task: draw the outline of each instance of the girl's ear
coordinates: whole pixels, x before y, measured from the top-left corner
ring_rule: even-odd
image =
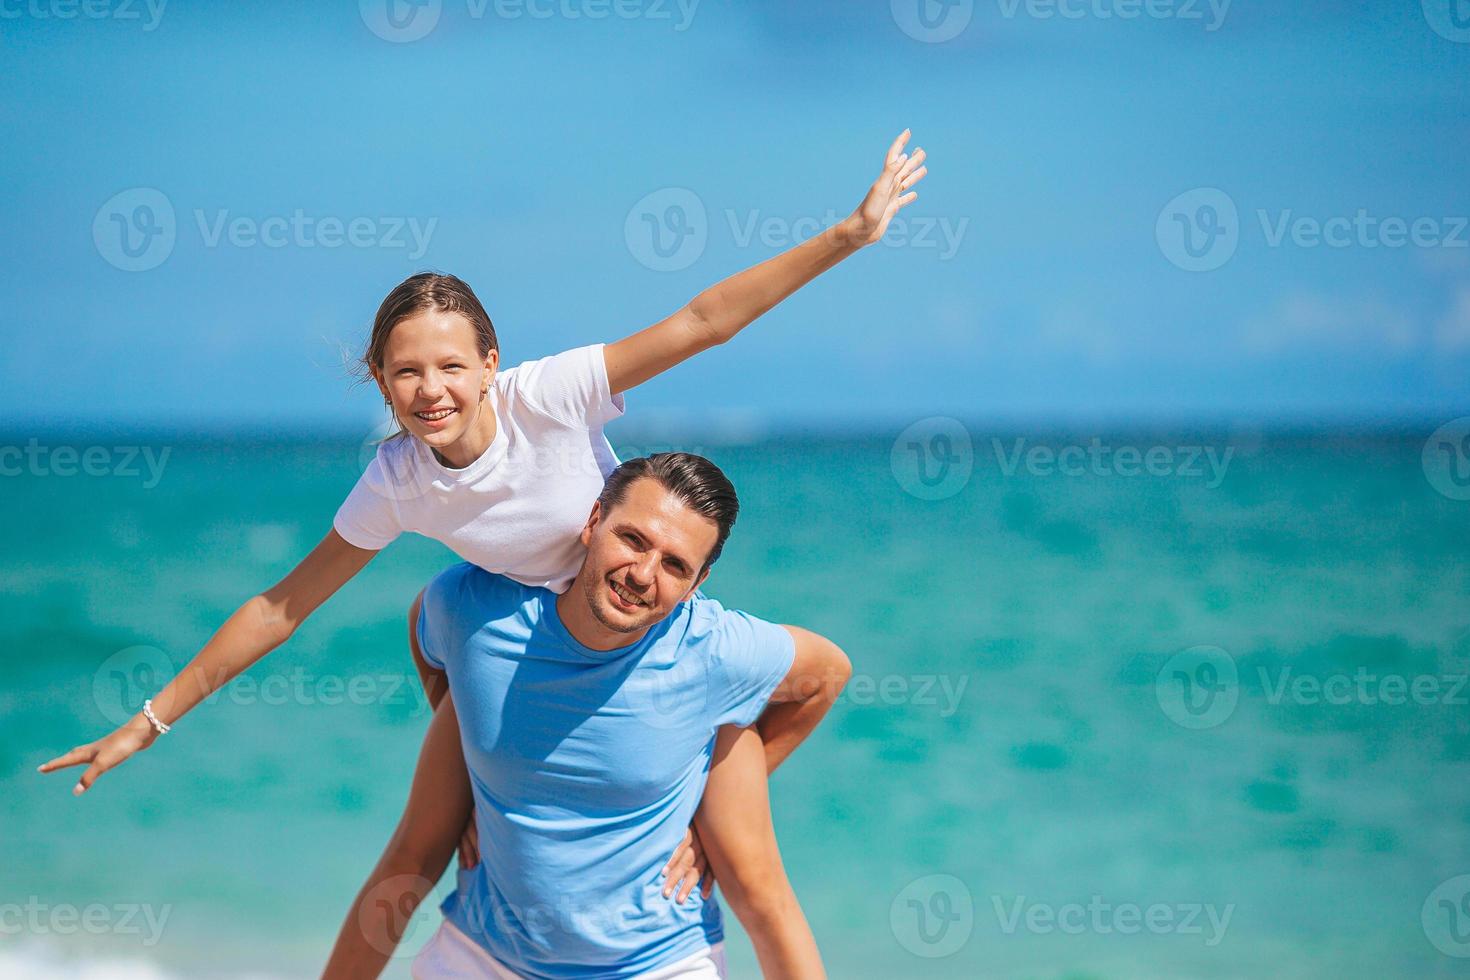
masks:
[[[498,350],[492,349],[487,354],[485,360],[485,366],[492,378],[498,369],[499,357]]]

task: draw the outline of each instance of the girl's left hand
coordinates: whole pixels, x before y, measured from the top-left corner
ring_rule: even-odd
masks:
[[[917,197],[917,192],[909,190],[927,174],[927,167],[922,165],[927,154],[920,147],[911,155],[903,151],[912,133],[907,129],[897,137],[889,149],[883,170],[869,191],[865,199],[849,220],[854,240],[860,245],[874,244],[883,237],[894,215]]]
[[[710,897],[715,883],[695,827],[691,825],[686,831],[684,838],[663,870],[665,881],[663,891],[664,897],[670,897],[677,890],[676,901],[682,904],[696,887],[701,887],[701,895],[706,900]]]

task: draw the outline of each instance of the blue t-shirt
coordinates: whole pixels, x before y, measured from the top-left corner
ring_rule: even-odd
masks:
[[[438,574],[425,592],[417,629],[423,658],[447,672],[473,792],[482,858],[441,906],[446,917],[513,972],[538,980],[630,977],[690,957],[723,938],[719,906],[694,892],[682,906],[663,896],[660,871],[693,819],[706,782],[716,730],[725,724],[752,725],[793,662],[795,645],[788,631],[696,593],[633,645],[604,652],[583,646],[568,633],[556,611],[557,595],[464,563]]]

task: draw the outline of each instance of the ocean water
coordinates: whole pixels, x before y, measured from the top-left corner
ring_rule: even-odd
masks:
[[[614,445],[702,450],[726,468],[742,495],[742,517],[706,591],[767,618],[806,625],[836,638],[854,659],[856,678],[822,727],[772,779],[773,805],[786,864],[835,978],[1470,977],[1470,655],[1470,502],[1439,490],[1422,457],[1426,434],[1031,432],[934,423],[902,436],[767,439],[738,445]],[[0,479],[8,516],[0,558],[0,815],[0,977],[310,977],[320,970],[349,902],[396,822],[427,716],[404,646],[406,606],[429,577],[453,559],[440,545],[406,537],[383,554],[283,647],[161,741],[74,800],[69,774],[36,775],[37,763],[101,733],[187,659],[241,600],[275,581],[320,538],[362,463],[358,440],[231,440],[90,433],[38,445],[105,449],[106,474],[65,476],[56,456]],[[414,921],[392,977],[439,921],[432,901]],[[730,915],[733,975],[756,976],[750,948]],[[1046,454],[1073,447],[1066,473]]]

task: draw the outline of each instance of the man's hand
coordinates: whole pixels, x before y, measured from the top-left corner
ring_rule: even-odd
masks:
[[[911,157],[903,149],[912,134],[906,129],[890,147],[882,171],[860,206],[847,221],[838,226],[851,242],[861,245],[869,245],[881,240],[895,214],[917,197],[917,193],[908,190],[927,174],[927,166],[921,166],[927,154],[921,147]]]
[[[709,870],[703,847],[695,828],[691,826],[687,829],[683,840],[663,870],[665,881],[663,893],[667,899],[678,888],[676,901],[681,904],[686,900],[696,886],[702,884],[701,893],[703,898],[708,899],[713,891],[714,877]]]

